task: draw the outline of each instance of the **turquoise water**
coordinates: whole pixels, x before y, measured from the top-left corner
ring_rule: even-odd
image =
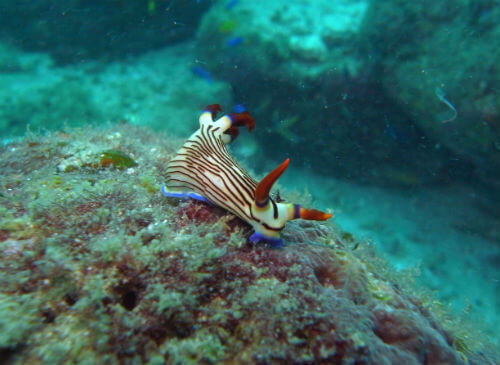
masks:
[[[24,139],[24,135],[49,133],[74,128],[92,128],[107,125],[132,125],[183,141],[198,127],[198,115],[206,104],[220,103],[227,112],[246,110],[256,119],[255,133],[242,132],[230,151],[260,177],[290,156],[291,165],[280,181],[281,188],[310,199],[316,208],[332,210],[337,228],[352,235],[364,245],[371,246],[398,271],[414,273],[416,285],[431,291],[452,316],[474,323],[495,347],[499,345],[500,299],[500,50],[498,46],[500,6],[496,1],[417,2],[352,0],[268,1],[261,0],[217,1],[73,1],[56,3],[40,0],[0,3],[0,131],[4,145]],[[8,188],[4,182],[0,190],[4,196]]]

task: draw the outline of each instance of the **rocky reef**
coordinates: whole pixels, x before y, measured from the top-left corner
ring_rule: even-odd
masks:
[[[447,1],[411,3],[398,0],[383,3],[375,2],[368,12],[362,37],[368,45],[367,50],[379,64],[384,92],[398,105],[403,105],[410,111],[412,119],[425,134],[451,150],[460,161],[473,163],[476,176],[498,186],[500,163],[500,100],[496,86],[500,80],[500,52],[496,44],[500,30],[499,24],[495,21],[500,15],[500,5],[493,1],[460,1],[452,8]]]
[[[382,74],[377,44],[371,44],[371,32],[379,32],[383,27],[371,26],[373,14],[380,6],[378,2],[360,0],[299,2],[278,1],[272,2],[243,0],[229,9],[224,1],[218,2],[206,12],[202,19],[196,35],[198,57],[216,76],[234,85],[234,101],[248,103],[258,120],[266,120],[270,128],[258,138],[264,155],[279,147],[296,150],[295,161],[326,175],[385,185],[411,186],[445,180],[459,173],[458,164],[451,162],[453,155],[445,146],[435,147],[439,141],[428,135],[415,123],[406,106],[395,102],[382,81],[390,71]],[[387,38],[395,37],[398,32],[386,32]],[[383,6],[397,11],[390,1]],[[467,167],[467,162],[461,161],[460,168]]]
[[[168,200],[159,193],[165,174],[165,167],[180,142],[128,125],[55,132],[43,136],[31,135],[2,147],[0,151],[1,188],[0,203],[0,362],[16,364],[62,363],[153,364],[243,363],[332,364],[492,364],[496,361],[482,349],[467,331],[457,329],[457,322],[436,312],[432,297],[414,293],[403,278],[397,279],[374,255],[366,244],[328,224],[296,221],[288,224],[284,234],[286,245],[280,249],[246,243],[250,227],[223,210],[198,202]]]

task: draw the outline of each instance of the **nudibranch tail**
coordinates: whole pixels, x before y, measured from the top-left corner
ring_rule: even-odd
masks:
[[[280,233],[288,220],[299,218],[313,220],[326,220],[333,215],[313,209],[306,209],[296,205],[273,200],[269,195],[272,186],[283,173],[289,165],[289,158],[267,175],[258,183],[239,165],[229,153],[225,145],[235,139],[238,134],[238,128],[246,126],[251,132],[255,126],[254,120],[248,112],[235,113],[223,116],[216,120],[217,113],[221,111],[220,105],[212,104],[205,108],[199,119],[200,128],[194,132],[167,165],[167,179],[166,186],[162,188],[162,192],[165,196],[177,198],[193,198],[217,205],[227,210],[245,221],[253,227],[255,231],[250,238],[250,242],[266,241],[276,248],[281,245]]]

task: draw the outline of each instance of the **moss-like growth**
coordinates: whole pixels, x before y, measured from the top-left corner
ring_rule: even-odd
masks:
[[[165,177],[165,168],[177,146],[138,129],[120,125],[120,129],[77,131],[27,138],[0,150],[0,168],[3,174],[3,188],[0,203],[0,353],[12,364],[42,363],[123,364],[272,363],[418,363],[424,355],[429,363],[484,364],[491,360],[478,352],[466,337],[454,337],[417,297],[402,290],[361,243],[323,223],[300,221],[291,222],[283,232],[286,244],[281,250],[247,243],[250,230],[245,223],[219,208],[195,201],[178,201],[164,198],[158,191]],[[110,148],[132,155],[138,164],[125,170],[132,161],[117,153],[115,168],[94,167],[95,157]]]
[[[31,333],[41,326],[42,322],[42,318],[37,314],[40,303],[33,294],[29,294],[16,296],[0,293],[0,323],[0,349],[16,348],[18,346],[23,345]]]

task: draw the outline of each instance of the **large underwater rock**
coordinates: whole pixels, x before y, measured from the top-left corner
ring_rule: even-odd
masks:
[[[418,126],[429,136],[452,151],[462,163],[472,163],[475,167],[475,173],[489,183],[500,185],[500,98],[497,86],[500,82],[500,48],[498,44],[500,33],[500,5],[493,1],[458,1],[452,5],[447,0],[411,2],[394,0],[373,3],[366,19],[366,38],[372,53],[381,65],[381,80],[384,86],[384,92],[398,104],[404,107]]]
[[[185,40],[195,32],[201,15],[210,7],[212,1],[186,1],[152,0],[147,1],[107,0],[92,1],[70,0],[59,2],[43,0],[22,0],[14,2],[3,0],[0,3],[0,39],[25,50],[50,53],[59,63],[78,62],[90,59],[121,58]]]
[[[258,140],[265,159],[276,155],[276,150],[292,156],[294,161],[326,175],[379,184],[411,185],[438,181],[444,177],[443,171],[449,171],[453,161],[447,148],[435,149],[437,141],[427,137],[406,113],[404,106],[398,106],[383,92],[373,57],[361,45],[369,4],[364,0],[299,2],[279,1],[272,2],[243,0],[235,2],[220,1],[204,15],[197,33],[197,51],[200,62],[221,79],[230,82],[234,89],[234,101],[248,105],[256,117]]]
[[[231,5],[226,1],[219,1],[204,16],[197,34],[200,51],[209,61],[211,66],[217,68],[223,73],[227,73],[229,77],[236,72],[247,72],[290,83],[299,83],[326,77],[341,77],[345,73],[355,76],[361,72],[366,61],[358,52],[355,41],[368,5],[365,0],[356,0],[299,2],[259,0],[255,1],[238,1]],[[238,64],[241,68],[235,69],[233,64]]]
[[[122,126],[51,133],[45,136],[31,136],[0,148],[0,169],[2,173],[0,206],[0,362],[12,364],[55,364],[72,363],[105,364],[218,364],[319,363],[342,364],[493,364],[495,360],[479,352],[468,339],[451,330],[450,323],[432,313],[432,298],[413,294],[402,280],[397,281],[363,243],[355,242],[350,235],[339,233],[332,225],[300,221],[289,223],[284,232],[286,244],[282,249],[248,245],[249,228],[243,222],[219,208],[192,201],[178,202],[161,196],[160,187],[164,180],[166,165],[179,144],[139,128]]]

